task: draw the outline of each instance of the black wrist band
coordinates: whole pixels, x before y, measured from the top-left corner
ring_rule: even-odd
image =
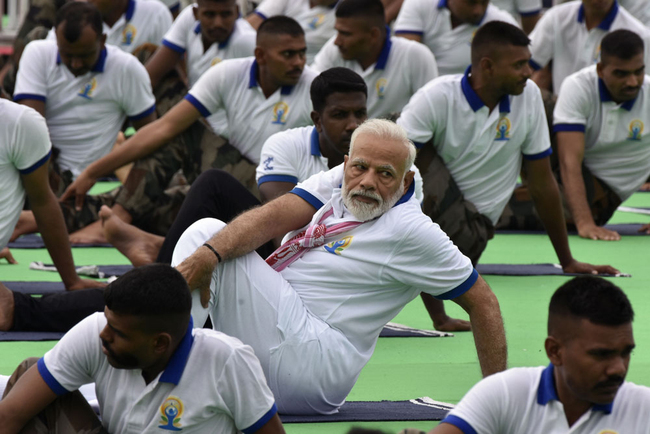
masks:
[[[217,252],[215,248],[214,248],[210,245],[208,243],[204,243],[202,246],[206,247],[212,251],[215,255],[217,258],[219,263],[223,262],[221,257],[219,253]]]

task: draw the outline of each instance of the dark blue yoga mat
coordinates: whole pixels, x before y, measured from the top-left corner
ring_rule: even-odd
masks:
[[[621,235],[628,236],[632,236],[647,235],[647,234],[639,232],[639,229],[644,225],[639,223],[640,224],[613,224],[603,226],[606,228],[617,232]],[[496,233],[501,234],[545,234],[546,232],[542,230],[516,230],[505,229],[501,230],[497,230]],[[577,231],[569,231],[569,234],[573,235],[577,235]]]
[[[65,288],[62,282],[43,282],[21,281],[4,281],[3,284],[8,288],[13,291],[28,294],[45,294],[65,291]]]
[[[553,264],[547,263],[542,263],[540,264],[477,264],[476,269],[480,274],[485,275],[523,276],[547,275],[568,276],[576,276],[580,274],[572,273],[564,273],[562,269]],[[628,274],[611,275],[603,274],[602,277],[632,277]]]
[[[53,332],[34,332],[16,331],[14,332],[0,332],[0,341],[46,341],[59,340],[65,333]]]
[[[338,413],[331,415],[279,415],[283,423],[307,423],[340,422],[383,421],[433,421],[442,420],[453,407],[451,404],[437,403],[429,398],[420,398],[408,401],[355,401],[347,402],[340,408]]]
[[[8,246],[9,248],[22,249],[34,249],[45,248],[45,245],[40,235],[34,234],[28,234],[20,237],[13,242],[9,243]],[[83,243],[79,244],[72,244],[72,247],[112,247],[112,245],[107,243]]]

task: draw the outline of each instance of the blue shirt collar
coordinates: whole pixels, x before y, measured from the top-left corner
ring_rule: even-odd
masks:
[[[608,102],[613,101],[611,95],[606,86],[604,82],[601,78],[598,78],[599,94],[601,102]],[[621,104],[621,108],[626,109],[624,110],[630,111],[634,105],[638,97],[638,93],[636,98],[629,100]]]
[[[386,35],[384,44],[382,49],[375,65],[375,70],[384,70],[389,57],[392,44],[390,37],[391,33],[391,29],[386,25]]]
[[[190,319],[186,333],[173,354],[172,355],[167,365],[160,378],[159,382],[171,383],[177,385],[180,381],[189,357],[194,338],[192,333],[193,325],[193,320],[190,316]]]
[[[255,59],[252,64],[250,69],[249,80],[249,89],[258,86],[257,78],[258,70],[258,64]],[[281,95],[290,95],[294,87],[294,86],[287,85],[281,87]]]
[[[129,1],[126,12],[125,13],[125,19],[127,22],[131,20],[134,14],[135,10],[136,4],[135,0],[129,0]]]
[[[311,147],[311,155],[314,156],[318,156],[318,157],[322,156],[320,149],[319,136],[316,127],[314,127],[311,133],[310,139]]]
[[[461,80],[461,87],[464,95],[473,111],[475,112],[482,108],[484,104],[480,98],[472,88],[468,77],[471,70],[471,65],[466,70],[464,75]],[[510,113],[510,104],[508,95],[504,95],[499,102],[499,113]]]
[[[105,47],[101,52],[95,65],[91,68],[91,72],[104,72],[107,55],[107,51]],[[57,66],[61,64],[61,58],[59,53],[57,52],[56,62]]]
[[[437,7],[439,9],[446,8],[448,7],[447,2],[447,0],[439,0]],[[483,22],[484,19],[487,14],[487,8],[486,11],[477,26],[480,26]]]
[[[413,195],[415,191],[415,180],[413,180],[410,185],[408,189],[405,193],[400,199],[394,206],[394,207],[404,203],[408,201]]]
[[[597,27],[605,31],[609,31],[612,24],[617,15],[619,7],[617,1],[615,1],[612,7],[607,15],[603,20]],[[579,23],[583,23],[585,18],[584,7],[581,3],[578,13],[577,20]]]
[[[556,389],[554,375],[554,365],[549,363],[549,366],[543,370],[537,392],[537,403],[540,405],[546,405],[553,400],[560,402]],[[601,405],[596,404],[591,407],[592,411],[600,411],[606,414],[610,414],[613,409],[613,402],[609,404]]]
[[[218,43],[218,47],[219,49],[223,49],[227,47],[230,39],[236,30],[236,25],[235,25],[232,32],[230,33],[225,41]],[[201,25],[199,21],[197,21],[194,31],[195,34],[200,34],[201,32]]]

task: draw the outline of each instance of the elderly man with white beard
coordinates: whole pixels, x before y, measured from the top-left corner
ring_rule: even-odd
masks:
[[[483,376],[506,369],[506,343],[499,306],[495,296],[470,262],[429,217],[422,213],[419,202],[413,197],[413,163],[417,152],[403,129],[389,121],[373,119],[356,128],[343,164],[299,183],[292,191],[262,206],[246,212],[227,225],[215,219],[203,219],[188,228],[177,244],[172,260],[194,290],[192,315],[197,326],[202,326],[209,314],[214,328],[239,339],[253,348],[260,361],[280,412],[294,414],[335,413],[342,404],[372,354],[381,330],[406,304],[424,292],[441,299],[453,299],[469,314]],[[255,248],[273,238],[285,234],[284,244],[265,261],[254,252]]]

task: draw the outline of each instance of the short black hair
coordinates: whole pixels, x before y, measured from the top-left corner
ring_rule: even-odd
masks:
[[[385,24],[385,10],[381,0],[344,0],[338,4],[335,14],[335,18],[364,18],[366,19],[370,18],[382,23]]]
[[[472,41],[471,47],[472,59],[473,64],[478,63],[482,57],[486,56],[488,52],[494,48],[507,45],[522,46],[524,47],[530,45],[530,40],[521,29],[511,24],[501,21],[491,21],[480,27],[476,32]]]
[[[644,52],[644,43],[641,37],[634,32],[628,30],[620,29],[609,33],[601,40],[601,59],[610,56],[624,60],[628,60]]]
[[[257,42],[259,45],[260,38],[265,35],[288,35],[294,37],[304,36],[305,34],[299,23],[292,18],[281,15],[274,16],[267,19],[262,22],[257,31]]]
[[[92,3],[72,1],[65,4],[56,14],[55,29],[57,29],[61,23],[65,22],[65,27],[63,30],[63,36],[69,42],[74,43],[80,38],[82,30],[86,25],[90,25],[99,38],[103,33],[103,26],[101,13]]]
[[[549,307],[548,330],[550,335],[553,321],[557,318],[571,317],[586,319],[595,324],[609,326],[617,326],[631,323],[635,315],[629,300],[623,291],[617,286],[603,278],[592,276],[580,276],[570,280],[558,288],[551,298]]]
[[[362,92],[367,98],[367,86],[364,80],[355,72],[347,68],[341,67],[335,67],[324,71],[315,78],[312,83],[310,89],[310,93],[313,109],[321,114],[325,107],[327,97],[336,92],[348,93],[355,92]]]
[[[185,279],[177,270],[166,264],[149,264],[131,270],[107,286],[104,292],[105,306],[116,314],[146,317],[153,322],[152,328],[163,328],[156,331],[167,331],[176,336],[182,336],[187,328],[189,321],[192,303],[191,293]],[[156,317],[163,321],[156,321]]]

